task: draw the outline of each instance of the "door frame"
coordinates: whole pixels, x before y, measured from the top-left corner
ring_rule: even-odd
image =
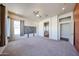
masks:
[[[72,20],[72,16],[70,21],[59,22],[59,41],[61,36],[60,35],[60,25],[63,24],[68,23],[72,24],[72,40],[71,44],[74,45],[74,21]],[[62,19],[61,17],[59,20]],[[69,17],[68,15],[67,17]],[[64,16],[63,18],[65,18]]]
[[[48,22],[44,22],[43,26],[44,24],[44,37],[50,38],[49,37],[49,20]],[[48,36],[45,36],[45,23],[48,23]]]

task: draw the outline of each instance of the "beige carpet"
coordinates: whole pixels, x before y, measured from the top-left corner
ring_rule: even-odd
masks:
[[[42,37],[34,37],[28,38],[25,37],[21,38],[17,38],[18,40],[11,42],[10,42],[3,52],[2,56],[3,55],[16,56],[77,56],[78,55],[76,50],[75,49],[69,42],[63,41],[57,41],[50,39]]]

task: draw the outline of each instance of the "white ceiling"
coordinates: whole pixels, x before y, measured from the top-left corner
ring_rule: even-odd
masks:
[[[7,6],[8,10],[16,13],[24,16],[31,20],[37,20],[46,18],[46,15],[48,15],[48,17],[53,17],[51,16],[62,14],[73,10],[74,9],[74,5],[76,4],[68,3],[63,4],[65,3],[6,3],[8,4],[3,4]],[[37,17],[33,14],[33,10],[34,11],[37,10],[39,11],[41,16],[43,16],[41,18]],[[62,10],[63,6],[65,9],[66,10]]]

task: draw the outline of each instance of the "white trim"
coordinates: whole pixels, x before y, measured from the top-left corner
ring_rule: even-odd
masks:
[[[71,21],[66,21],[62,22],[59,22],[59,24],[67,23],[71,23]]]

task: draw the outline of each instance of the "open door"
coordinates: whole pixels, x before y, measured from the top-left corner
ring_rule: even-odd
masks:
[[[49,22],[45,22],[44,25],[44,37],[49,37]]]
[[[5,5],[4,7],[1,3],[0,6],[0,46],[4,46],[5,44]]]
[[[74,15],[75,25],[74,31],[75,29],[75,46],[78,51],[79,51],[79,4],[76,4],[74,11]]]

